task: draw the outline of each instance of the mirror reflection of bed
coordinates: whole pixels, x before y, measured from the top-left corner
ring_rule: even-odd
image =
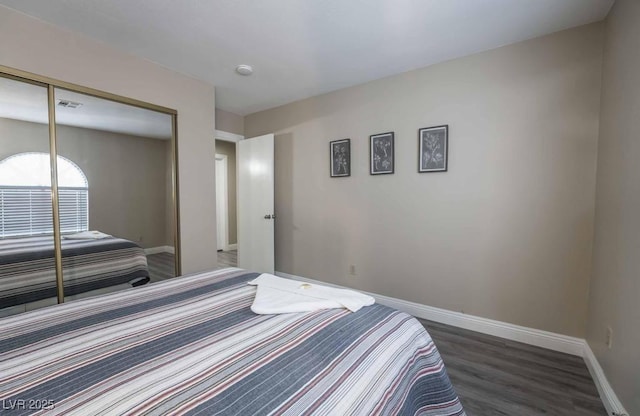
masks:
[[[72,300],[144,285],[150,281],[146,256],[143,249],[133,242],[115,237],[96,231],[90,231],[63,235],[62,246],[65,300]],[[28,236],[30,237],[7,238],[0,240],[0,257],[2,264],[3,277],[0,289],[0,300],[6,308],[0,309],[2,315],[10,315],[52,305],[57,303],[56,275],[53,236]],[[12,276],[5,273],[9,270],[13,270]]]
[[[132,288],[176,276],[174,231],[172,119],[170,115],[62,89],[55,89],[58,197],[65,301]],[[0,316],[12,315],[57,303],[56,269],[54,249],[50,155],[48,125],[47,88],[0,76]]]

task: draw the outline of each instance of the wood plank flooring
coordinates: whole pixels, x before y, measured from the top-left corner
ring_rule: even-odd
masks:
[[[160,253],[156,254],[147,255],[147,259],[151,282],[156,282],[168,279],[174,277],[174,272],[175,268],[174,263],[174,255],[169,253]],[[218,252],[218,268],[233,267],[237,267],[237,250],[233,250],[231,251],[224,251]]]
[[[468,415],[473,416],[495,415],[524,416],[544,415],[563,416],[603,416],[607,414],[592,379],[582,358],[429,321],[420,320],[432,337],[440,352],[452,382]]]
[[[237,250],[231,250],[229,251],[220,251],[216,254],[218,254],[218,268],[231,267],[237,267]]]
[[[147,259],[150,277],[150,281],[153,283],[175,277],[175,264],[174,255],[170,253],[159,253],[155,254],[147,255]]]

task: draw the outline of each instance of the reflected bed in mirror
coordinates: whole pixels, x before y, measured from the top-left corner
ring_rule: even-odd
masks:
[[[142,285],[149,282],[149,274],[146,257],[143,249],[134,242],[110,236],[99,238],[77,234],[72,234],[62,240],[64,290],[67,300],[85,297],[89,294],[107,293],[116,290]],[[0,240],[0,305],[5,306],[0,311],[0,316],[12,315],[56,303],[55,264],[53,236],[48,236],[9,238]]]

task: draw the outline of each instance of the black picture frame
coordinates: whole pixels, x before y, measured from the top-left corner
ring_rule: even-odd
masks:
[[[388,132],[372,135],[370,136],[369,141],[370,165],[370,175],[393,174],[395,169],[395,159],[394,136],[394,132]]]
[[[349,177],[351,173],[351,149],[350,138],[330,142],[330,177]]]
[[[444,172],[448,171],[449,141],[449,125],[440,125],[418,129],[418,173]]]

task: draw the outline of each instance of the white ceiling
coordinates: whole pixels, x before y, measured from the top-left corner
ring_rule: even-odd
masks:
[[[212,83],[216,86],[218,108],[243,115],[357,84],[603,19],[615,0],[207,0],[0,0],[1,4],[103,41],[117,48],[151,60],[178,71]],[[256,72],[250,77],[241,77],[233,72],[237,64],[252,64]]]
[[[55,94],[56,104],[60,99],[81,103],[79,108],[67,108],[56,105],[56,120],[58,124],[132,135],[161,139],[170,139],[172,132],[170,115],[148,110],[61,89],[57,89]],[[43,87],[0,77],[0,117],[44,124],[48,122],[48,107],[47,90]]]

